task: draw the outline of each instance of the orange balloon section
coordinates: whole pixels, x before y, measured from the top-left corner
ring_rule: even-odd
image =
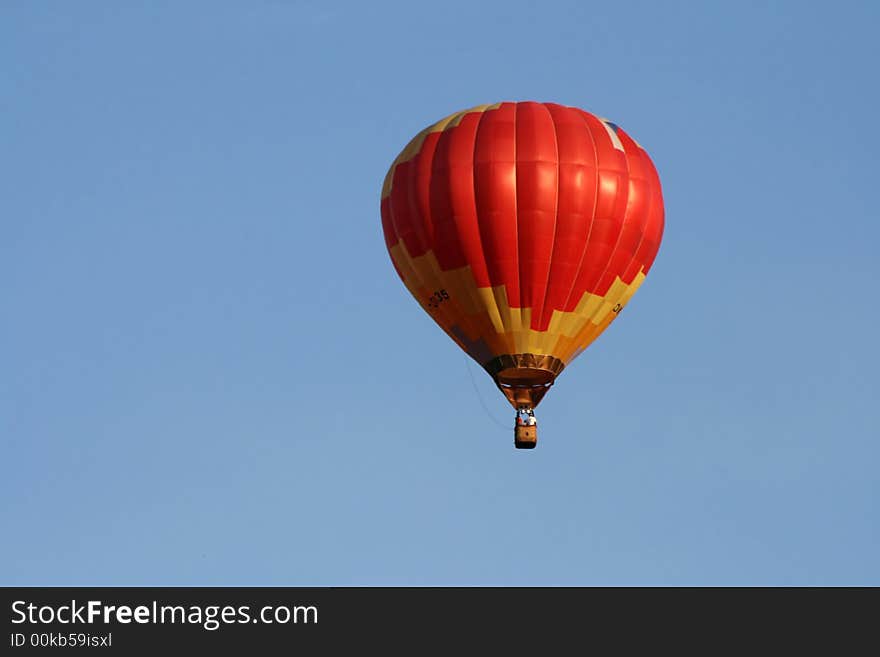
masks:
[[[515,408],[535,407],[563,368],[597,338],[619,314],[642,283],[658,252],[664,225],[663,199],[658,175],[646,151],[617,125],[577,108],[538,102],[506,102],[472,108],[446,117],[416,135],[391,165],[382,188],[381,213],[386,243],[396,271],[417,301],[464,351],[484,367]]]

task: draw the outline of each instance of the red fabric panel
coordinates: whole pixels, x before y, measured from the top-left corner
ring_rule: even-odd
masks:
[[[466,114],[457,125],[427,135],[418,153],[411,160],[398,164],[393,172],[391,195],[380,204],[387,247],[402,239],[412,257],[433,250],[443,271],[469,265],[479,287],[504,285],[511,308],[532,308],[532,329],[545,330],[554,310],[572,311],[586,292],[604,296],[618,275],[627,284],[652,265],[662,238],[664,220],[663,201],[658,175],[647,153],[623,131],[580,109],[551,104],[526,102],[501,104],[498,108]]]
[[[488,276],[492,286],[505,285],[509,301],[516,307],[520,298],[518,231],[516,196],[516,148],[515,103],[504,103],[496,110],[484,112],[480,118],[476,136],[474,155],[474,180],[476,207],[480,226],[480,235],[487,266]]]

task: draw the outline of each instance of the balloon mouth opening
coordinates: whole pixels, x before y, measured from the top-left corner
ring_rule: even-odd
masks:
[[[564,367],[562,361],[550,355],[524,354],[509,354],[499,356],[484,364],[484,367],[494,380],[498,387],[514,408],[527,407],[533,408],[537,406]]]
[[[482,365],[494,380],[500,384],[519,386],[537,385],[542,386],[551,383],[561,372],[565,366],[561,360],[551,355],[524,353],[498,355]]]
[[[551,372],[549,381],[543,384],[535,383],[535,379],[525,379],[517,383],[510,383],[502,381],[496,378],[496,385],[515,409],[526,407],[534,409],[538,405],[552,385],[555,376]]]
[[[518,387],[529,387],[538,386],[542,387],[552,383],[556,376],[552,371],[542,369],[530,368],[518,368],[512,367],[499,371],[495,377],[499,385]]]

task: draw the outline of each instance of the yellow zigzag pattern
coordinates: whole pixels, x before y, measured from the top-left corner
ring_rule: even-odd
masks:
[[[469,266],[443,272],[431,250],[422,256],[411,257],[401,239],[390,251],[392,258],[403,276],[405,285],[420,304],[460,347],[467,351],[468,347],[455,335],[455,327],[472,342],[483,341],[491,352],[490,357],[503,354],[527,353],[552,355],[567,364],[583,351],[606,329],[627,303],[645,279],[645,273],[641,270],[629,285],[617,277],[604,297],[586,292],[572,312],[554,311],[546,331],[536,331],[530,328],[532,308],[510,308],[505,287],[478,288]],[[432,307],[428,305],[432,295],[443,289],[450,296]],[[470,354],[484,363],[488,354]]]

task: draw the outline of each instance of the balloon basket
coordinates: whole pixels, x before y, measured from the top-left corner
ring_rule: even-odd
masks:
[[[519,425],[515,427],[514,435],[515,439],[514,444],[517,449],[532,449],[536,447],[537,441],[537,425]]]

